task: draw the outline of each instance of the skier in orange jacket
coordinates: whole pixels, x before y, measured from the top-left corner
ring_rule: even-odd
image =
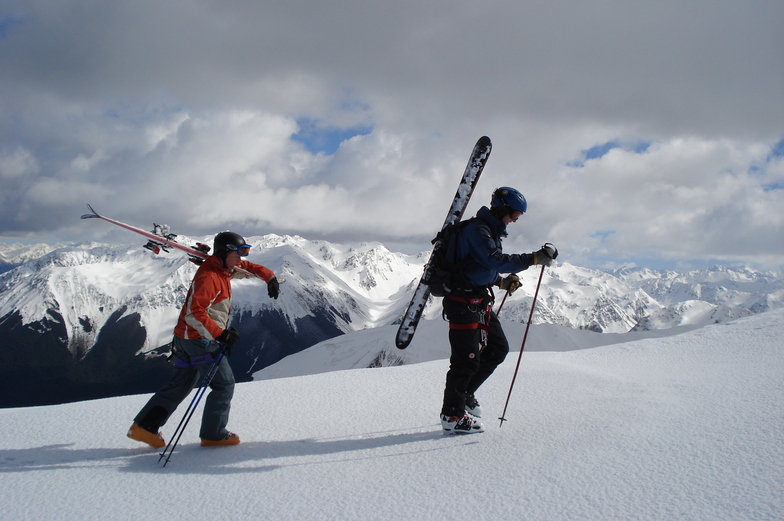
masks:
[[[231,308],[231,279],[249,277],[244,273],[234,270],[238,267],[261,278],[267,283],[269,297],[277,299],[279,292],[279,283],[273,272],[266,267],[243,260],[251,248],[241,236],[232,232],[222,232],[215,236],[213,254],[199,267],[193,279],[174,331],[173,348],[175,371],[169,382],[152,396],[135,418],[127,436],[160,449],[166,445],[159,429],[205,374],[216,357],[222,342],[229,351],[239,338],[237,330],[228,327]],[[202,446],[236,445],[240,443],[239,436],[226,430],[235,381],[233,373],[227,359],[223,357],[210,384],[211,391],[205,401],[200,434]]]

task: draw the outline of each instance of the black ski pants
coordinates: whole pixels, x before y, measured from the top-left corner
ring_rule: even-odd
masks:
[[[489,308],[489,298],[481,299],[453,299],[448,296],[443,299],[444,313],[450,325],[449,338],[451,348],[450,367],[447,373],[442,411],[443,415],[462,417],[465,413],[466,396],[475,393],[505,358],[509,351],[509,345],[498,318]],[[482,340],[483,329],[487,334],[486,345]]]

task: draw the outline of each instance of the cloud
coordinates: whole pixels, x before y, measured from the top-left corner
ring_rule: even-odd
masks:
[[[401,0],[381,4],[355,1],[262,3],[248,0],[221,2],[7,2],[0,10],[0,165],[0,234],[92,238],[76,220],[86,201],[129,222],[161,221],[176,225],[179,233],[204,234],[231,227],[248,234],[274,232],[341,240],[381,240],[423,250],[441,223],[475,139],[486,133],[495,145],[469,213],[486,203],[495,186],[512,185],[526,193],[531,209],[506,242],[509,248],[533,248],[546,241],[556,241],[563,257],[587,264],[635,258],[763,263],[781,267],[781,208],[784,69],[780,22],[784,9],[780,2],[704,4],[698,1],[513,3],[498,0],[418,4]]]
[[[12,150],[4,153],[0,151],[0,178],[10,180],[21,177],[25,175],[35,175],[39,170],[38,162],[30,151],[19,146]]]
[[[613,250],[619,258],[638,256],[686,259],[702,255],[716,259],[743,258],[750,262],[757,256],[771,251],[771,245],[784,243],[783,216],[779,209],[784,201],[784,190],[765,190],[767,184],[781,182],[781,161],[775,160],[762,170],[749,168],[767,160],[769,149],[756,143],[744,144],[728,141],[676,139],[668,142],[654,143],[642,152],[615,148],[581,165],[566,164],[546,190],[549,203],[546,215],[533,219],[556,223],[549,229],[555,240],[571,245],[572,249],[599,256]],[[557,218],[558,211],[580,219],[562,220]]]

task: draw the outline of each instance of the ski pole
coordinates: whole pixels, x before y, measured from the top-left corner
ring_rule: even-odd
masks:
[[[497,311],[495,312],[496,316],[500,315],[500,313],[509,294],[510,293],[507,289],[502,300]]]
[[[168,463],[173,452],[198,405],[207,388],[216,374],[220,364],[225,355],[226,349],[225,345],[222,345],[218,356],[206,372],[196,393],[192,399],[171,439],[169,443],[159,457],[158,464],[166,456],[163,467]]]
[[[531,307],[528,320],[516,366],[502,415],[499,419],[501,423],[500,423],[499,427],[503,426],[503,422],[506,421],[505,416],[514,384],[516,379],[525,344],[531,323],[534,310],[545,267],[545,265],[542,265]]]
[[[182,435],[206,390],[217,372],[220,363],[225,354],[225,346],[223,346],[218,357],[209,368],[202,381],[188,408],[182,418],[169,443],[159,457],[159,461],[166,456],[163,466],[165,467],[168,462]],[[168,457],[166,455],[168,450]]]

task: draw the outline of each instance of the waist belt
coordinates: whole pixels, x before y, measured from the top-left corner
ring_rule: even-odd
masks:
[[[478,305],[488,301],[487,296],[477,297],[462,297],[451,294],[447,294],[444,298],[454,301],[471,305]],[[489,331],[489,326],[486,324],[478,322],[474,323],[466,323],[462,324],[449,322],[449,329],[456,330],[471,330],[480,329],[484,331]]]
[[[207,354],[188,357],[187,361],[175,356],[174,362],[174,366],[178,368],[188,368],[196,366],[214,362],[216,358],[215,353],[207,353]]]
[[[485,331],[489,331],[489,326],[485,324],[477,323],[461,324],[449,323],[449,329],[463,330],[467,330],[480,329]]]
[[[451,300],[463,303],[472,304],[479,304],[484,301],[486,297],[477,297],[473,298],[456,296],[452,294],[448,294],[443,298],[447,298]]]

